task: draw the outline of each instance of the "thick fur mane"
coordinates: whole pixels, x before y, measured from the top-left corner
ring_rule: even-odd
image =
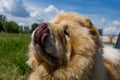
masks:
[[[120,71],[120,50],[118,50],[108,46],[103,46],[103,44],[101,41],[99,34],[97,30],[89,19],[79,15],[79,14],[71,12],[67,12],[69,13],[62,13],[60,14],[48,23],[43,23],[38,26],[33,32],[31,37],[32,39],[29,47],[29,51],[28,55],[29,59],[28,58],[27,64],[31,67],[33,71],[30,76],[28,80],[120,80],[120,75],[119,77]],[[34,40],[37,38],[38,42]]]

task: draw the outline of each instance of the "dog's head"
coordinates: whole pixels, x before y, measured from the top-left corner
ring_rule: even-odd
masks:
[[[99,40],[99,35],[96,29],[93,25],[90,19],[84,17],[79,15],[80,14],[74,13],[62,13],[48,23],[41,23],[34,31],[32,35],[32,39],[34,47],[35,47],[35,52],[36,50],[35,56],[38,61],[42,61],[47,63],[51,65],[60,65],[67,64],[68,61],[72,60],[76,54],[77,55],[91,56],[94,54],[89,54],[85,52],[88,51],[93,51],[95,46]]]

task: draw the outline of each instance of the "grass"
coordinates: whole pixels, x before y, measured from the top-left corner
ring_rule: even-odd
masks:
[[[117,45],[115,43],[105,42],[103,42],[104,44],[109,45],[115,47]]]
[[[28,76],[29,72],[30,74],[30,69],[26,64],[27,59],[28,45],[30,41],[30,34],[14,34],[0,33],[0,80],[27,80]]]

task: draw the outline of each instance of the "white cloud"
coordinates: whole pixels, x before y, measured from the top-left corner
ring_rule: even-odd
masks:
[[[46,9],[45,7],[45,11],[44,11],[46,15],[48,18],[48,19],[52,19],[54,17],[58,14],[64,12],[64,10],[60,10],[58,9],[53,5],[49,5]]]
[[[33,11],[35,12],[31,12],[30,15],[30,16],[34,18],[40,16],[40,12],[38,11]]]
[[[106,18],[104,16],[102,19],[102,22],[106,22]]]
[[[3,9],[1,3],[0,4],[0,12],[3,12]]]
[[[23,5],[25,4],[21,1],[23,0],[1,0],[0,3],[0,10],[1,14],[5,15],[6,16],[8,21],[9,21],[11,20],[16,22],[20,25],[24,25],[31,26],[31,24],[36,23],[34,22],[39,23],[40,23],[44,21],[48,21],[59,13],[63,12],[63,10],[61,10],[57,9],[54,5],[49,5],[49,6],[45,8],[32,5],[27,4]]]
[[[117,35],[119,30],[115,27],[110,26],[105,28],[104,28],[103,32],[105,33],[103,34],[113,35]]]
[[[59,12],[57,8],[52,5],[49,5],[51,6],[47,6],[49,7],[45,9],[45,13],[58,13]]]
[[[32,5],[30,9],[30,7],[28,8],[30,13],[30,17],[37,20],[37,22],[41,22],[46,21],[44,22],[48,21],[53,18],[58,14],[62,12],[64,12],[64,10],[61,10],[57,9],[54,5],[50,5],[46,8],[42,8],[32,7]]]
[[[119,19],[117,20],[110,21],[108,22],[107,20],[108,23],[104,29],[103,27],[103,33],[109,35],[118,35],[118,34],[120,31],[120,20]]]
[[[45,9],[45,13],[50,14],[56,14],[64,12],[64,10],[61,10],[57,9],[54,5],[50,5]]]
[[[44,7],[40,8],[36,6],[30,6],[30,4],[28,8],[27,6],[27,8],[30,14],[30,17],[35,19],[39,21],[39,20],[42,21],[40,20],[48,21],[52,18],[56,16],[58,14],[64,12],[64,10],[60,10],[53,5],[49,5],[49,6],[45,8],[46,7],[42,8]]]
[[[0,11],[1,12],[13,15],[13,16],[22,17],[29,17],[29,13],[28,12],[26,9],[26,8],[23,3],[22,0],[1,0],[0,3],[1,6],[0,7],[1,8]]]
[[[27,25],[23,23],[18,23],[18,25],[23,26]]]
[[[120,20],[114,20],[113,23],[114,25],[119,26],[120,26]]]

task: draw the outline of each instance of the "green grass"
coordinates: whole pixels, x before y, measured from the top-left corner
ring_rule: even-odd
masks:
[[[30,74],[30,69],[26,64],[27,59],[28,45],[30,42],[30,34],[14,34],[0,33],[0,80],[27,80],[28,76],[29,72]]]
[[[117,45],[114,43],[107,42],[103,42],[104,44],[113,46],[114,47]]]

